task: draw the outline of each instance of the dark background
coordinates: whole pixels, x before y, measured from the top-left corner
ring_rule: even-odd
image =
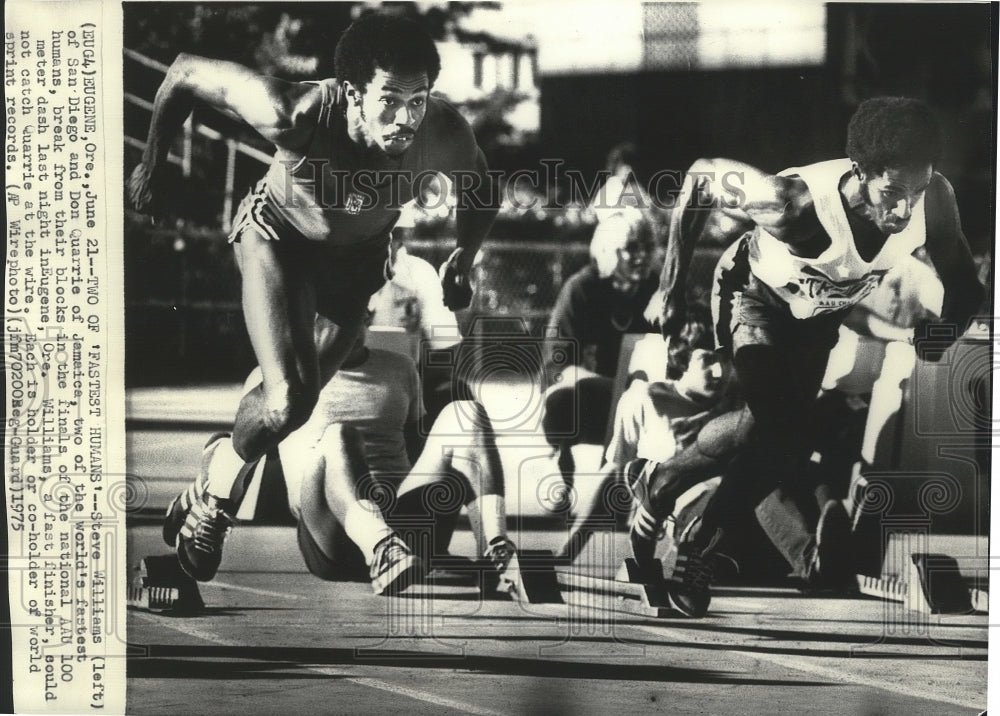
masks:
[[[699,156],[729,156],[771,171],[844,155],[846,121],[862,99],[881,94],[903,94],[925,99],[937,110],[948,132],[948,150],[939,167],[955,187],[966,234],[983,267],[982,278],[991,282],[995,216],[996,4],[828,4],[826,61],[823,66],[539,76],[541,123],[539,134],[514,147],[499,140],[503,122],[488,107],[472,123],[492,169],[538,168],[541,158],[556,158],[589,176],[603,167],[608,149],[625,138],[638,144],[641,157],[635,169],[641,181],[662,168],[682,170]],[[195,145],[191,178],[177,181],[170,212],[153,228],[146,217],[126,215],[126,380],[128,385],[241,380],[254,361],[239,312],[239,278],[219,226],[225,163],[224,147],[219,142]],[[319,76],[331,75],[335,40],[360,9],[349,3],[270,3],[258,5],[195,3],[125,3],[124,46],[167,64],[181,51],[235,60],[272,74],[298,80],[295,57],[317,57]],[[465,326],[478,314],[524,315],[537,331],[563,279],[585,262],[591,226],[570,222],[557,212],[538,216],[502,217],[490,238],[499,242],[539,242],[539,250],[488,252],[476,305],[459,317]],[[473,3],[455,3],[420,14],[411,4],[394,2],[391,6],[424,22],[437,39],[459,23]],[[126,59],[125,91],[151,100],[162,75]],[[423,233],[424,242],[411,250],[438,264],[453,244],[448,223]],[[268,146],[227,119],[197,111],[195,119],[264,149]],[[145,138],[149,114],[126,103],[126,136]],[[239,197],[261,174],[261,167],[243,159],[235,164]],[[138,149],[126,146],[126,177],[140,157]],[[707,257],[696,279],[707,283],[711,262]]]

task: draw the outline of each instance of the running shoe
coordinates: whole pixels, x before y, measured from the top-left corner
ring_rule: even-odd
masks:
[[[220,432],[211,436],[204,446],[199,472],[193,483],[171,501],[167,508],[166,514],[162,528],[162,535],[166,544],[171,547],[175,547],[178,534],[193,503],[203,498],[207,491],[208,477],[208,469],[216,448],[221,440],[230,437],[229,433]]]
[[[403,591],[411,585],[422,579],[424,570],[422,561],[414,554],[400,537],[394,533],[382,539],[376,546],[370,569],[370,575],[373,592],[377,595],[393,596]]]
[[[718,544],[724,534],[720,527],[710,534],[706,543],[699,533],[697,540],[693,536],[701,521],[700,517],[691,522],[682,534],[679,543],[676,564],[670,577],[667,581],[667,593],[672,606],[678,611],[690,618],[700,618],[706,616],[711,600],[711,587],[715,580],[715,575],[720,559],[733,560],[718,552]]]
[[[210,581],[215,575],[221,562],[223,542],[237,522],[233,514],[235,506],[230,500],[222,500],[211,495],[206,494],[192,504],[179,531],[177,539],[177,555],[181,566],[188,575],[199,581]]]

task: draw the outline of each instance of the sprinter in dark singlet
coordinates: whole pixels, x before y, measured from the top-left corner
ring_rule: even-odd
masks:
[[[414,21],[374,13],[355,22],[342,35],[335,52],[335,80],[295,83],[265,76],[234,63],[181,54],[172,65],[157,93],[143,159],[129,178],[128,197],[139,211],[152,211],[168,192],[161,179],[171,141],[198,100],[241,120],[277,146],[269,171],[239,206],[231,238],[243,277],[242,300],[246,324],[264,382],[244,397],[237,412],[232,439],[217,447],[209,472],[209,496],[193,507],[177,545],[182,562],[195,578],[210,579],[216,572],[224,536],[233,522],[230,514],[242,486],[237,474],[307,420],[322,384],[336,372],[358,337],[369,298],[388,278],[389,233],[402,207],[434,173],[443,173],[454,181],[459,200],[456,218],[457,247],[441,270],[445,304],[453,311],[468,306],[472,293],[468,277],[475,256],[496,215],[484,157],[467,122],[446,101],[429,95],[441,65],[432,37]],[[312,338],[316,314],[334,324],[333,337],[321,364]]]

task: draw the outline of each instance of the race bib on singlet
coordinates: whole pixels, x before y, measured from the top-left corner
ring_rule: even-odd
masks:
[[[794,315],[798,317],[808,317],[797,315],[807,309],[810,316],[836,311],[850,307],[861,301],[877,287],[888,270],[879,269],[859,279],[835,280],[812,266],[802,266],[801,275],[783,287],[783,291],[779,291],[787,301]]]
[[[747,242],[749,266],[753,274],[787,304],[792,316],[801,319],[850,308],[874,290],[887,272],[924,243],[926,230],[923,199],[916,204],[909,225],[901,232],[888,236],[875,257],[867,261],[859,254],[839,189],[841,181],[851,171],[852,163],[847,159],[839,159],[787,170],[782,175],[800,177],[808,187],[819,224],[831,243],[820,255],[812,258],[795,255],[786,244],[759,226],[743,240]]]

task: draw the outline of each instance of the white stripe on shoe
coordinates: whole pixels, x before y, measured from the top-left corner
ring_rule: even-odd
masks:
[[[645,539],[652,539],[657,535],[660,530],[660,521],[649,512],[644,505],[639,503],[632,526],[632,529]]]

